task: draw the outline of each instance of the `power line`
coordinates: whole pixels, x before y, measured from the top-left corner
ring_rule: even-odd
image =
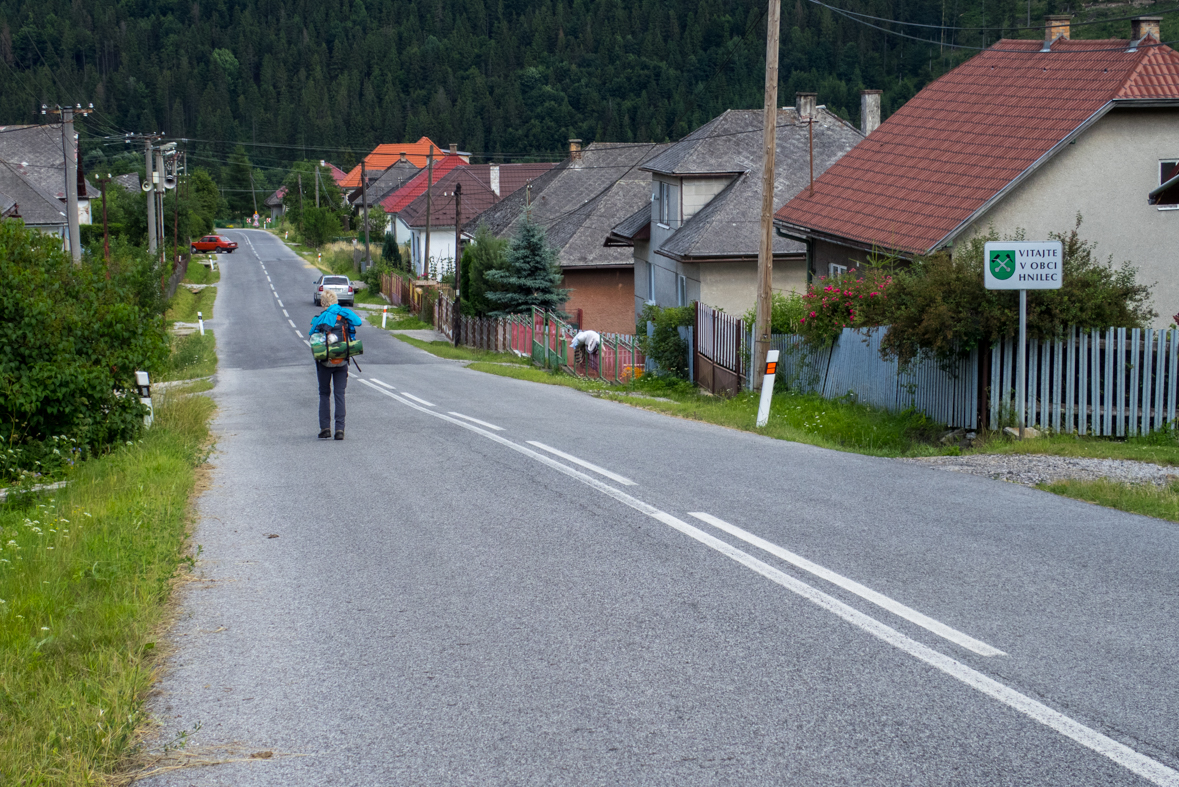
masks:
[[[844,9],[838,9],[832,6],[825,6],[844,15],[905,26],[957,32],[1000,30],[1016,31],[1041,30],[1047,29],[1047,25],[1039,25],[1012,27],[998,26],[994,25],[979,27],[963,27],[912,22],[906,22],[899,20],[874,16]],[[1075,27],[1104,24],[1110,22],[1131,20],[1138,18],[1143,14],[1139,13],[1130,16],[1114,17],[1084,21],[1070,21],[1070,27]],[[1156,11],[1152,11],[1151,15],[1162,15],[1179,12],[1179,7]]]

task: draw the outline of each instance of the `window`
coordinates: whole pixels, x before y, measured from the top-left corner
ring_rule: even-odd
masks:
[[[658,222],[666,226],[670,224],[675,214],[672,205],[672,189],[670,184],[663,182],[658,182],[658,195],[659,207]]]
[[[847,272],[847,266],[830,263],[828,266],[828,277],[835,280]]]
[[[655,304],[655,267],[653,263],[648,263],[648,284],[647,303]]]
[[[1159,210],[1172,210],[1179,209],[1179,184],[1174,184],[1164,190],[1157,189],[1151,192],[1149,199],[1151,204],[1157,205]],[[1164,160],[1159,162],[1159,176],[1158,183],[1160,187],[1179,176],[1179,160]]]
[[[680,274],[677,278],[677,306],[684,306],[687,304],[686,285],[686,277]]]

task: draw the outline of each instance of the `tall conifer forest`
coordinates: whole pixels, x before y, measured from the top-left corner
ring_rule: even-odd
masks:
[[[243,143],[252,165],[264,170],[295,160],[325,158],[347,168],[376,144],[428,136],[441,145],[456,143],[479,160],[558,159],[569,138],[620,142],[674,140],[726,109],[762,106],[767,4],[758,0],[204,0],[0,0],[0,124],[41,122],[41,103],[94,104],[96,112],[79,125],[91,170],[122,151],[119,134],[153,131],[188,140],[193,162],[216,172],[229,166],[236,143]],[[885,116],[931,80],[1000,37],[1040,37],[1040,31],[1018,29],[1048,13],[1073,12],[1078,22],[1097,13],[1126,16],[1152,9],[1104,2],[1096,12],[1054,0],[824,0],[783,0],[780,60],[780,105],[790,104],[796,91],[818,91],[820,102],[858,123],[860,89],[882,89]],[[1128,36],[1128,22],[1074,28],[1074,37]]]

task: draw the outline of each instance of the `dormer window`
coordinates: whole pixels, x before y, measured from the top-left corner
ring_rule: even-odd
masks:
[[[1179,209],[1179,160],[1163,160],[1159,162],[1159,185],[1148,196],[1149,203],[1157,206],[1159,210],[1174,210]]]

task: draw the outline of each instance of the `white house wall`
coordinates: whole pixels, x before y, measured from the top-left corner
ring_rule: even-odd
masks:
[[[1138,281],[1152,286],[1153,307],[1159,314],[1153,327],[1164,328],[1179,309],[1179,210],[1162,210],[1147,203],[1147,194],[1158,185],[1160,160],[1179,160],[1179,111],[1161,109],[1145,110],[1117,109],[1108,114],[974,223],[954,246],[961,249],[970,238],[987,232],[991,226],[1003,237],[1023,228],[1028,240],[1047,239],[1049,232],[1065,233],[1073,228],[1077,213],[1082,215],[1081,238],[1096,242],[1096,256],[1103,261],[1112,255],[1115,267],[1128,260],[1138,269]]]
[[[687,221],[724,189],[733,178],[730,176],[711,178],[682,178],[680,197],[682,220]]]
[[[429,254],[434,263],[434,275],[437,279],[446,274],[453,271],[455,251],[455,231],[453,227],[447,228],[431,229]],[[412,252],[415,268],[419,275],[426,277],[431,274],[429,263],[424,259],[425,251],[425,229],[412,229]]]
[[[710,306],[721,309],[732,315],[741,316],[755,305],[758,279],[756,261],[744,262],[720,262],[700,264],[700,300]],[[775,259],[773,266],[772,289],[776,292],[806,292],[807,282],[805,257],[785,260]]]

